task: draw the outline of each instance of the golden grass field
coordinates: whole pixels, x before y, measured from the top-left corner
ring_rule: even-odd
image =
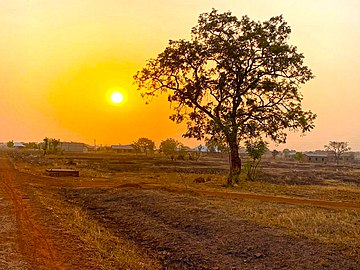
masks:
[[[13,166],[24,175],[33,175],[22,182],[20,189],[38,203],[38,214],[57,221],[55,227],[59,227],[72,237],[76,237],[83,248],[91,251],[92,256],[87,257],[87,269],[159,269],[232,269],[295,269],[356,269],[360,262],[360,165],[309,164],[270,159],[263,161],[259,181],[241,183],[235,187],[226,187],[227,160],[223,157],[202,156],[199,161],[172,161],[160,156],[129,155],[110,153],[97,153],[44,156],[35,152],[16,152],[10,154]],[[44,170],[48,168],[72,168],[80,171],[80,177],[49,177]],[[200,177],[207,180],[203,183],[193,181]],[[60,261],[70,255],[63,251]],[[78,262],[77,269],[85,269]]]

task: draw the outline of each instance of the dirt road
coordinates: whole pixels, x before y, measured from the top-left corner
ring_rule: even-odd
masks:
[[[5,226],[11,227],[16,237],[13,238],[9,244],[15,247],[21,254],[24,261],[25,261],[23,268],[27,270],[27,267],[36,267],[39,269],[63,269],[58,262],[54,251],[46,235],[43,231],[40,225],[37,224],[33,217],[31,208],[27,202],[28,198],[21,193],[16,184],[14,171],[9,165],[8,160],[2,157],[0,160],[0,184],[4,197],[1,199],[5,200],[4,204],[11,205],[11,210],[9,214],[15,215],[15,220],[13,220],[12,224],[8,222]],[[3,220],[6,219],[12,220],[6,216],[2,216]],[[6,241],[0,241],[4,243]]]

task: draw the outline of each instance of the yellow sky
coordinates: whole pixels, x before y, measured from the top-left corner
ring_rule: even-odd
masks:
[[[220,0],[175,1],[69,0],[1,0],[0,5],[0,141],[41,141],[45,136],[58,138],[64,141],[80,141],[93,144],[94,139],[100,144],[130,143],[140,137],[149,137],[157,142],[170,137],[180,139],[185,126],[176,125],[168,119],[170,107],[165,97],[155,100],[146,106],[134,86],[132,77],[145,63],[148,58],[155,57],[164,49],[169,39],[189,38],[191,29],[196,23],[199,14],[215,8],[222,12],[230,10],[236,16],[248,15],[251,19],[263,21],[281,13],[292,28],[291,41],[305,56],[305,60],[317,77],[302,88],[304,96],[304,107],[318,114],[315,130],[303,137],[298,134],[290,134],[286,145],[279,146],[303,150],[321,149],[330,140],[348,141],[354,150],[360,150],[360,87],[358,81],[360,70],[360,1],[354,0],[302,0],[271,0],[234,1]],[[128,101],[119,106],[111,106],[106,100],[107,90],[115,86],[126,94]],[[182,140],[193,147],[197,142]]]

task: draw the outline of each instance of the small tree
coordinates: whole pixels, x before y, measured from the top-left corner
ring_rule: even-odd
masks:
[[[43,144],[44,156],[48,153],[49,147],[49,138],[45,137],[43,140]]]
[[[289,155],[290,153],[290,150],[287,148],[285,148],[285,150],[284,148],[282,152],[286,159]]]
[[[56,154],[59,150],[60,143],[60,139],[57,139],[45,137],[43,140],[43,145],[44,155],[49,154]]]
[[[50,139],[49,140],[49,148],[51,153],[56,154],[59,150],[60,143],[60,139],[56,139],[52,138]]]
[[[248,140],[245,144],[246,148],[246,152],[251,159],[252,159],[251,162],[250,162],[245,165],[247,175],[247,179],[252,181],[256,180],[257,176],[257,169],[263,155],[264,155],[268,148],[267,147],[267,143],[262,140],[260,140],[253,142]]]
[[[38,144],[35,142],[29,142],[24,144],[25,146],[25,148],[30,149],[38,149]]]
[[[139,138],[138,140],[133,143],[134,148],[138,150],[140,152],[144,152],[146,156],[149,153],[153,153],[155,149],[155,142],[150,139],[146,138],[142,137],[144,138]]]
[[[177,152],[178,148],[181,144],[181,143],[172,138],[170,138],[161,142],[159,148],[162,153],[169,158],[174,159],[175,153]]]
[[[296,152],[295,156],[295,160],[300,161],[303,159],[303,153],[299,152]]]
[[[273,158],[275,159],[276,157],[277,156],[281,153],[277,150],[275,148],[271,153]]]
[[[348,146],[348,142],[342,142],[330,141],[329,144],[324,146],[325,150],[333,153],[337,164],[339,163],[340,157],[343,153],[351,150],[352,149]]]
[[[203,147],[204,146],[200,145],[196,148],[196,151],[191,151],[191,149],[189,149],[188,154],[190,160],[193,160],[198,161],[200,158],[202,154]]]
[[[9,140],[6,144],[8,148],[13,148],[14,147],[14,143],[12,139],[10,142]]]

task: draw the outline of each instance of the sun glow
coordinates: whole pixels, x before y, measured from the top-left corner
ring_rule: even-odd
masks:
[[[111,101],[115,104],[121,104],[119,103],[123,102],[124,98],[122,93],[121,95],[121,93],[116,91],[117,92],[113,92],[110,97]]]
[[[118,87],[114,87],[107,90],[106,98],[109,104],[115,106],[119,106],[126,102],[127,100],[127,98],[126,91]]]

